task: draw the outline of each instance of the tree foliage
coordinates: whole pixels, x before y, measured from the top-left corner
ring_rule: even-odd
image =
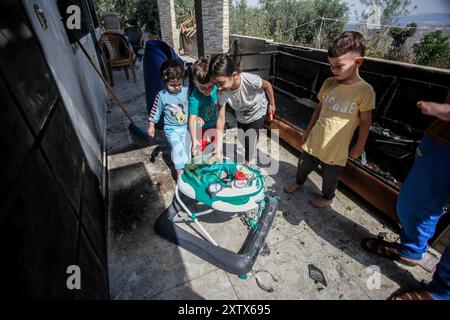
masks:
[[[136,13],[137,19],[139,26],[145,30],[154,34],[160,34],[160,27],[157,0],[137,0],[136,9]]]
[[[428,33],[424,35],[422,39],[417,43],[413,45],[413,49],[415,56],[415,63],[425,65],[444,68],[450,68],[450,43],[448,37],[442,35],[442,30],[437,30]]]
[[[367,48],[366,53],[369,56],[399,61],[408,61],[408,50],[404,45],[408,37],[410,37],[415,33],[415,28],[408,29],[400,28],[391,28],[390,26],[398,24],[400,17],[410,14],[417,6],[411,7],[412,0],[359,0],[362,5],[368,8],[362,13],[355,12],[361,24],[359,30],[365,35]],[[380,17],[379,23],[380,29],[372,29],[364,24],[371,21],[370,16],[373,16],[375,7],[379,9]]]
[[[389,35],[393,38],[392,45],[395,48],[401,48],[405,43],[408,38],[412,36],[416,32],[417,24],[413,22],[413,23],[408,24],[405,28],[394,27],[389,29]]]
[[[393,25],[398,23],[400,17],[410,14],[410,10],[411,0],[360,0],[361,4],[366,6],[369,8],[375,6],[379,8],[381,12],[380,23],[382,25]],[[368,17],[373,13],[368,10],[362,13],[361,17],[363,21],[366,21]],[[413,6],[413,10],[417,8],[417,6]]]
[[[101,20],[102,14],[106,12],[117,12],[119,16],[121,25],[123,28],[131,20],[136,20],[139,26],[145,30],[156,34],[160,33],[159,17],[158,12],[157,0],[95,0],[93,2],[99,19]],[[178,25],[185,20],[190,8],[194,13],[194,0],[175,0],[175,12]]]
[[[247,6],[246,0],[230,0],[230,29],[231,33],[271,39],[278,42],[315,47],[326,48],[329,42],[344,30],[345,24],[348,19],[349,7],[345,0],[259,0],[259,6],[255,7]],[[365,28],[359,28],[366,38],[366,55],[376,57],[446,68],[449,67],[450,48],[449,39],[443,35],[441,31],[430,32],[412,47],[414,55],[412,55],[411,48],[406,46],[407,39],[413,36],[417,26],[413,22],[408,29],[384,26],[379,30],[369,30]],[[103,12],[118,12],[123,28],[129,20],[137,20],[139,26],[147,31],[160,34],[157,0],[95,0],[94,3],[100,22]],[[400,17],[410,13],[412,0],[360,0],[361,4],[368,7],[379,6],[381,15],[380,20],[380,25],[393,25],[398,23]],[[175,0],[175,9],[177,25],[186,20],[190,10],[194,13],[194,0]],[[370,12],[366,11],[357,16],[362,23],[366,22]]]
[[[194,0],[175,0],[175,10],[176,20],[177,26],[178,26],[187,19],[187,18],[189,14],[189,10],[191,10],[195,19],[195,13],[194,6],[195,8]]]
[[[343,30],[345,23],[348,19],[348,5],[342,0],[306,0],[302,1],[290,0],[259,0],[259,7],[248,7],[245,0],[238,0],[232,2],[230,18],[230,28],[232,33],[259,37],[270,38],[276,41],[287,43],[311,46],[317,46],[319,40],[318,38],[320,29],[320,43],[322,48],[327,46],[327,44]],[[343,20],[339,21],[321,20],[322,17]]]
[[[107,12],[114,12],[118,13],[121,25],[122,26],[127,23],[130,19],[134,19],[136,15],[135,9],[137,4],[138,0],[97,0],[93,1],[95,9],[100,21],[102,21],[102,15]]]
[[[388,33],[392,40],[391,46],[388,51],[385,57],[386,59],[398,61],[410,62],[409,54],[409,50],[405,45],[407,39],[414,35],[416,31],[417,25],[416,23],[411,23],[406,26],[408,28],[404,28],[394,27],[389,29]]]

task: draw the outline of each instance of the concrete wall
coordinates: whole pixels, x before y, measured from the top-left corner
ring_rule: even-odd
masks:
[[[269,50],[269,46],[271,41],[266,39],[260,38],[243,36],[232,34],[230,36],[230,48],[232,43],[236,40],[239,44],[239,48],[240,52],[244,54],[249,53],[255,53],[255,55],[243,56],[241,62],[241,66],[244,71],[248,71],[259,75],[262,77],[269,77],[272,65],[272,59],[271,55],[260,55],[259,53],[265,52]]]
[[[2,253],[0,274],[4,275],[1,295],[10,299],[18,297],[36,299],[108,299],[108,285],[106,247],[106,212],[99,179],[91,168],[93,150],[89,150],[90,142],[99,149],[101,145],[98,135],[96,112],[103,110],[104,90],[94,91],[98,85],[88,72],[73,51],[61,52],[59,46],[65,46],[63,38],[51,42],[48,34],[44,36],[44,32],[59,36],[63,36],[55,30],[61,22],[59,18],[49,13],[53,10],[43,6],[49,27],[46,31],[33,28],[22,5],[17,1],[2,1],[0,5],[0,12],[7,12],[0,21],[1,36],[0,41],[0,103],[2,110],[0,125],[2,144],[0,191],[0,249]],[[66,282],[73,272],[67,273],[68,267],[74,265],[80,268],[80,289],[70,290]],[[57,57],[48,53],[53,49],[66,57]],[[67,73],[62,67],[62,62],[67,62]],[[94,158],[102,168],[101,158]],[[45,5],[55,3],[46,1]],[[81,70],[74,70],[77,65]],[[41,42],[38,33],[43,37]],[[91,89],[83,89],[90,85]]]
[[[242,65],[244,70],[253,72],[267,78],[270,73],[272,60],[270,55],[252,55],[242,57]],[[257,53],[264,52],[268,50],[271,42],[265,39],[259,38],[249,37],[231,34],[229,38],[229,44],[230,48],[234,40],[239,40],[239,47],[242,53]],[[180,38],[180,42],[182,45],[183,49],[186,54],[198,57],[197,35],[194,35],[191,39],[189,44],[181,35]]]
[[[31,1],[22,1],[33,28],[40,42],[44,55],[72,121],[77,124],[75,129],[87,158],[90,166],[101,182],[103,182],[103,152],[105,144],[106,91],[102,82],[81,50],[75,45],[70,44],[55,1],[35,0]],[[98,61],[94,49],[94,45],[90,33],[80,41],[98,66]],[[33,7],[36,4],[43,10],[49,26],[46,30],[41,27]]]

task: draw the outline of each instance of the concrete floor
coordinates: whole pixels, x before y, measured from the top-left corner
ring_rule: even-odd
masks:
[[[157,131],[155,142],[151,144],[129,135],[128,121],[117,106],[111,102],[108,113],[109,225],[108,243],[110,294],[113,299],[336,299],[385,299],[397,289],[417,286],[421,282],[429,282],[438,257],[437,252],[429,252],[423,266],[407,267],[369,254],[360,248],[359,243],[363,237],[380,235],[389,240],[398,240],[398,228],[384,220],[381,214],[346,187],[340,186],[334,202],[330,208],[314,209],[307,202],[320,192],[321,178],[317,173],[313,173],[303,189],[293,194],[282,193],[282,185],[293,180],[296,170],[298,153],[282,142],[279,147],[280,160],[278,173],[269,177],[268,182],[281,198],[279,209],[267,238],[271,254],[258,257],[253,269],[268,271],[258,273],[263,284],[274,288],[273,292],[263,291],[257,284],[254,277],[242,280],[234,274],[229,274],[155,234],[153,227],[157,217],[171,204],[175,185],[170,157],[170,150],[162,132]],[[147,125],[142,67],[139,67],[137,82],[126,80],[122,71],[115,71],[116,84],[113,88],[123,101],[136,124],[145,130]],[[216,217],[202,222],[206,228],[222,246],[238,251],[247,231],[241,220]],[[311,263],[323,271],[327,286],[317,283],[309,277],[308,267]],[[235,130],[230,128],[227,132],[227,143],[233,143],[231,136]],[[378,288],[373,288],[373,284],[378,274],[380,280]],[[373,268],[378,268],[380,274],[372,272]],[[276,277],[276,282],[270,277],[269,273]],[[232,128],[233,119],[228,115]]]

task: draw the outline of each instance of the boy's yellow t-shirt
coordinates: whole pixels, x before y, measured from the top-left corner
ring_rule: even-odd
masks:
[[[319,159],[324,163],[336,165],[345,166],[349,152],[349,147],[354,131],[358,127],[360,119],[359,113],[371,110],[375,108],[375,93],[371,85],[362,79],[356,83],[348,85],[339,83],[333,76],[324,81],[318,95],[318,99],[322,104],[322,108],[319,117],[303,147],[306,152]]]

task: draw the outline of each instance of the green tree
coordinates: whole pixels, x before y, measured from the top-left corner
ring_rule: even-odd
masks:
[[[246,0],[240,0],[231,4],[230,11],[230,27],[231,33],[245,35],[249,35],[246,29],[246,25],[245,21],[248,21],[249,16],[251,10],[247,6]]]
[[[393,39],[392,46],[395,48],[401,48],[405,43],[408,38],[412,36],[416,32],[417,24],[413,22],[413,23],[408,24],[405,28],[394,27],[389,29],[389,34]]]
[[[386,53],[385,54],[384,50],[380,49],[380,43],[388,43],[388,36],[380,35],[375,38],[367,39],[366,37],[365,50],[365,55],[369,57],[379,58],[382,59],[384,58]]]
[[[337,20],[324,20],[322,28],[321,39],[320,38],[321,43],[320,48],[327,48],[328,44],[342,32],[345,26],[346,21],[348,21],[348,17],[349,7],[344,3],[340,1],[332,0],[318,0],[314,2],[314,10],[317,16],[322,17],[334,19],[339,19]]]
[[[403,61],[410,62],[406,59],[407,57],[407,48],[405,48],[405,43],[407,39],[414,35],[416,31],[417,25],[416,23],[410,23],[404,28],[394,27],[389,29],[388,33],[392,40],[391,46],[388,52],[385,57],[386,59],[398,61]]]
[[[442,35],[442,30],[437,30],[425,34],[423,38],[417,43],[413,45],[413,49],[415,56],[415,63],[418,64],[431,66],[443,68],[450,68],[450,45],[449,38]]]
[[[117,12],[119,15],[121,25],[123,29],[130,20],[137,20],[139,26],[145,30],[156,34],[160,33],[159,17],[158,12],[157,0],[94,0],[94,5],[99,18],[101,21],[102,14],[106,12]],[[175,0],[175,10],[177,22],[179,24],[186,19],[190,8],[194,13],[194,0]]]
[[[145,31],[150,32],[154,34],[160,34],[160,28],[158,8],[157,4],[157,0],[138,0],[136,6],[136,14],[139,26],[145,30]]]
[[[102,20],[103,13],[108,12],[117,12],[119,16],[120,22],[123,28],[127,22],[131,19],[136,19],[136,13],[135,9],[138,0],[96,0],[98,1],[93,1],[97,14],[100,20]],[[101,21],[102,26],[103,26],[103,21]]]
[[[376,6],[381,10],[380,24],[385,25],[390,25],[397,24],[400,17],[407,15],[410,13],[411,0],[360,0],[360,3],[368,7]],[[369,16],[373,12],[366,11],[361,14],[363,21],[366,21]],[[417,8],[417,5],[413,7],[413,10]]]
[[[361,30],[365,35],[367,45],[369,49],[366,53],[369,56],[380,58],[386,57],[394,53],[389,53],[390,45],[389,27],[388,26],[397,24],[400,17],[410,14],[410,10],[414,10],[418,7],[416,6],[411,7],[411,0],[360,0],[360,3],[368,8],[378,7],[380,11],[380,23],[381,27],[380,30],[368,30],[364,24],[367,23],[369,17],[374,13],[369,10],[366,10],[359,14],[355,12],[362,25]]]
[[[248,7],[243,0],[233,1],[231,11],[230,26],[232,33],[255,36],[273,39],[280,42],[310,46],[316,46],[318,43],[319,30],[321,30],[320,35],[320,47],[326,47],[329,41],[342,31],[347,20],[348,6],[343,0],[306,0],[302,1],[290,0],[260,0],[257,8]],[[322,20],[321,17],[336,19],[338,20]]]
[[[193,0],[175,0],[175,8],[176,20],[177,26],[178,26],[187,19],[189,15],[189,11],[191,10],[195,19],[195,1]]]

